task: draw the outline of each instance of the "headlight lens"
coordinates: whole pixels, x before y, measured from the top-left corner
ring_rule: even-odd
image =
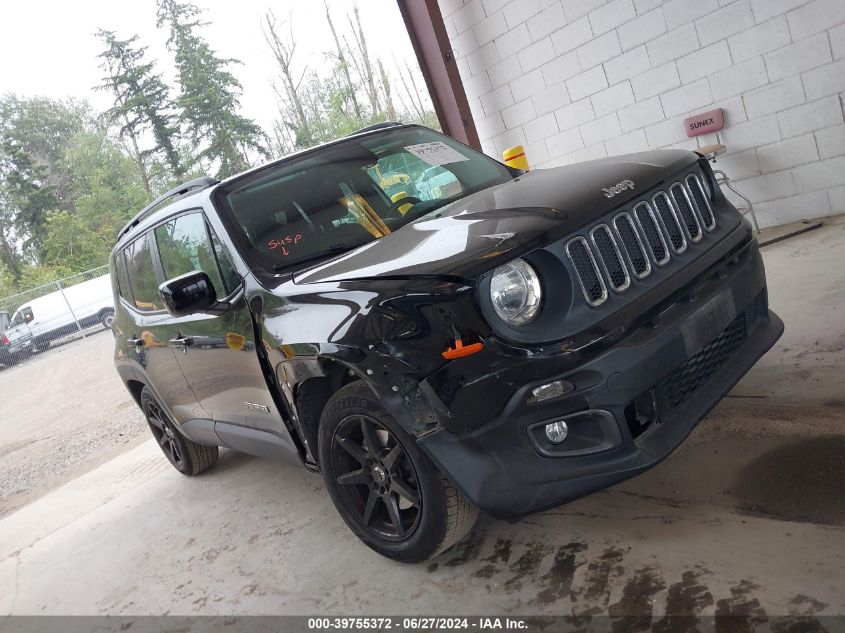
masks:
[[[533,268],[525,260],[517,259],[494,270],[491,280],[490,289],[491,300],[496,313],[504,322],[517,326],[526,324],[536,317],[539,311],[541,296],[541,286],[539,278]]]

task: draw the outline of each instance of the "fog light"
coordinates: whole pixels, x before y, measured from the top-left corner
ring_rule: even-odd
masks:
[[[568,427],[566,423],[562,421],[555,421],[557,422],[550,423],[545,426],[545,433],[547,438],[553,443],[558,444],[564,441],[568,434]]]
[[[532,390],[532,395],[529,399],[529,404],[546,400],[556,397],[573,390],[574,386],[570,383],[564,380],[558,380],[542,385]]]

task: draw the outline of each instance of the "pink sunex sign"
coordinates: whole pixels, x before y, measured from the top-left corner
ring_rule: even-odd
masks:
[[[709,111],[689,117],[684,120],[684,128],[688,137],[692,137],[718,131],[724,127],[724,120],[722,108],[718,108],[713,110]]]

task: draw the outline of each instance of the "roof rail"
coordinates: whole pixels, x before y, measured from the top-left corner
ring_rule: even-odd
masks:
[[[356,135],[372,131],[394,127],[404,125],[400,122],[388,121],[378,123],[356,130],[345,135],[347,137]]]
[[[118,234],[118,240],[122,238],[130,229],[139,224],[142,219],[151,211],[167,200],[176,196],[182,195],[194,189],[204,189],[218,183],[220,180],[207,176],[202,176],[186,182],[174,188],[159,196],[144,208],[137,214],[133,218]]]

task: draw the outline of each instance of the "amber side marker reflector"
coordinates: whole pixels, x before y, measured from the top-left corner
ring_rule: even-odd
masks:
[[[474,343],[464,346],[461,339],[456,339],[454,348],[447,348],[442,354],[444,359],[450,360],[468,356],[483,350],[483,344],[479,342]]]

